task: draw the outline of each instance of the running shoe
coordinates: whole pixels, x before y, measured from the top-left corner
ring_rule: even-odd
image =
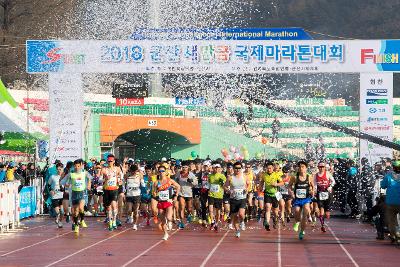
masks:
[[[237,230],[235,234],[236,238],[240,238],[240,230]]]
[[[326,232],[326,230],[325,226],[322,226],[321,229],[322,232]]]
[[[117,222],[116,221],[112,221],[112,225],[113,229],[117,229]]]
[[[98,217],[98,212],[95,212],[94,215],[94,217]]]
[[[114,227],[113,229],[113,224],[112,220],[109,220],[108,225],[108,227],[109,231],[113,231]]]
[[[79,232],[79,226],[77,225],[75,225],[74,230],[74,231],[77,235]]]
[[[203,220],[201,219],[199,219],[198,222],[199,224],[203,224]]]
[[[76,230],[75,229],[75,226],[72,222],[72,231]]]
[[[116,219],[116,226],[120,227],[121,225],[122,227],[122,222],[118,219]]]
[[[211,218],[209,214],[207,218],[208,224],[211,224]]]
[[[297,222],[295,224],[294,222],[293,229],[296,233],[298,230],[299,224],[301,223]]]
[[[80,224],[83,228],[87,228],[87,225],[83,219]]]
[[[232,230],[234,229],[233,224],[231,222],[229,225],[229,229]]]
[[[287,216],[286,221],[288,223],[290,223],[290,216]]]
[[[224,221],[226,222],[228,219],[228,214],[224,213],[223,220]]]
[[[170,231],[172,230],[172,222],[168,222],[167,225],[167,230]]]
[[[128,220],[127,223],[132,224],[133,224],[133,217],[128,217],[127,220]]]
[[[300,231],[299,234],[299,240],[303,240],[305,233],[304,231]]]
[[[165,233],[162,239],[166,241],[167,241],[169,237],[168,233]]]
[[[218,224],[215,224],[213,230],[216,232],[218,232]]]
[[[210,229],[211,230],[213,230],[215,225],[214,221],[212,224],[211,222]]]
[[[241,222],[240,227],[241,231],[245,231],[246,230],[245,223],[246,222]]]
[[[109,223],[109,218],[107,216],[104,221],[104,223],[107,223],[105,224]]]
[[[150,224],[150,219],[148,218],[146,218],[146,225],[149,226]]]
[[[136,230],[138,229],[136,224],[133,225],[133,230],[137,231]]]
[[[187,222],[190,223],[192,222],[192,217],[190,213],[187,217]]]
[[[92,216],[93,215],[90,211],[86,211],[85,214],[85,216]]]
[[[58,228],[62,228],[63,226],[62,222],[60,220],[58,223]]]
[[[270,227],[269,223],[265,220],[264,221],[264,227],[266,231],[270,231]]]
[[[181,221],[178,225],[179,229],[184,229],[185,228],[185,224],[182,222]]]
[[[70,221],[70,215],[68,215],[70,214],[66,215],[66,223],[69,223]]]
[[[257,216],[257,221],[260,222],[261,220],[261,213],[258,213]]]

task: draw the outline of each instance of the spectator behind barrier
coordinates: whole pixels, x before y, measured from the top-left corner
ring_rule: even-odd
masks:
[[[0,183],[6,182],[5,181],[7,168],[6,165],[0,163]]]
[[[14,181],[15,177],[15,171],[17,167],[15,163],[14,162],[10,162],[7,169],[6,174],[6,180],[7,182],[11,182]]]

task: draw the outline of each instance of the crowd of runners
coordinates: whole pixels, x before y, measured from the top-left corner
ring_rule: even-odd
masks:
[[[232,230],[238,239],[249,221],[253,220],[263,224],[264,231],[273,231],[279,227],[289,230],[288,223],[292,224],[292,228],[301,240],[305,237],[307,227],[319,227],[323,233],[327,231],[325,221],[329,219],[334,197],[335,180],[333,176],[334,166],[322,160],[310,168],[308,162],[302,160],[294,162],[272,160],[227,162],[196,159],[185,161],[163,159],[152,164],[140,163],[130,159],[119,161],[112,155],[108,155],[106,159],[98,161],[94,160],[87,162],[80,160],[70,162],[65,166],[57,160],[47,181],[51,199],[51,204],[56,218],[55,222],[59,228],[63,227],[62,221],[72,222],[72,230],[78,234],[81,227],[86,229],[85,214],[105,214],[105,222],[109,231],[115,230],[124,223],[137,230],[139,222],[147,225],[156,224],[163,232],[163,239],[167,240],[173,227],[184,229],[189,225],[195,223],[218,233],[222,226]],[[400,162],[395,174],[400,172]]]

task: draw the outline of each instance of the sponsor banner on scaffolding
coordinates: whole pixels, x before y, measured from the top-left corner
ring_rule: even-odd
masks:
[[[37,202],[36,195],[36,188],[32,186],[26,186],[21,189],[20,194],[20,204],[19,202],[20,210],[20,219],[26,218],[32,216],[36,215],[36,206]]]
[[[360,131],[389,141],[393,141],[393,107],[392,103],[393,99],[393,73],[367,73],[365,74],[361,73],[360,78]],[[360,158],[365,157],[372,163],[379,161],[383,158],[387,157],[392,158],[392,149],[375,144],[365,140],[360,140]]]
[[[94,40],[90,41],[82,40],[69,41],[27,40],[27,73],[63,72],[98,73],[322,73],[326,72],[349,73],[396,72],[400,71],[399,55],[400,51],[400,40],[254,40],[110,40]]]
[[[83,114],[84,106],[81,79],[81,74],[67,74],[49,73],[49,124],[50,134],[49,151],[50,159],[52,163],[57,159],[65,164],[69,161],[73,161],[82,157],[83,147],[82,139],[83,135]]]

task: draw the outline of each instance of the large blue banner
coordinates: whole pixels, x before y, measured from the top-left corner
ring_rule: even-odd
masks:
[[[20,194],[20,219],[27,218],[27,217],[35,215],[36,211],[36,192],[35,187],[31,186],[26,186],[21,189]]]

